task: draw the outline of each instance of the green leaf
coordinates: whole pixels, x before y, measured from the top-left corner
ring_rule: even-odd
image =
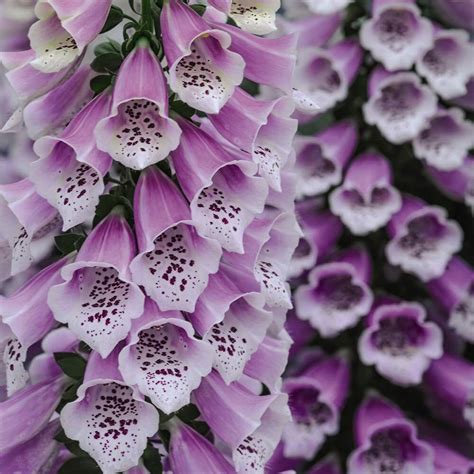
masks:
[[[195,419],[200,416],[200,413],[197,407],[193,404],[188,404],[180,409],[177,413],[177,415],[182,421],[187,423]]]
[[[206,5],[196,4],[191,6],[192,9],[201,16],[203,16],[206,10]]]
[[[64,255],[66,255],[78,249],[82,244],[85,239],[85,236],[81,234],[69,233],[65,233],[67,234],[62,234],[55,237],[55,244],[58,250]]]
[[[94,55],[96,56],[100,56],[107,53],[119,53],[120,55],[121,49],[121,44],[116,41],[112,39],[110,39],[106,42],[102,43],[98,45],[94,48]]]
[[[100,196],[99,203],[96,208],[96,213],[94,218],[93,225],[95,226],[102,220],[109,215],[112,210],[117,206],[122,205],[126,210],[128,214],[132,215],[133,209],[130,201],[121,195],[115,194],[108,194]]]
[[[96,57],[91,64],[91,68],[95,71],[100,73],[113,72],[118,70],[122,62],[122,55],[116,52],[111,53],[106,53]]]
[[[100,75],[91,79],[90,83],[90,87],[91,89],[96,95],[99,94],[106,89],[111,85],[111,79],[112,79],[110,75]]]
[[[81,356],[75,353],[71,352],[55,352],[54,355],[55,360],[65,374],[72,378],[78,380],[82,378],[84,374],[87,363]]]
[[[112,6],[109,12],[109,14],[103,28],[102,27],[101,33],[104,33],[112,29],[120,23],[123,19],[123,12],[119,7],[113,6]]]
[[[161,456],[158,450],[149,442],[143,454],[143,463],[150,473],[151,474],[163,474],[163,468],[161,460]]]
[[[70,459],[63,464],[59,470],[57,474],[101,474],[102,472],[98,465],[92,458],[86,457],[81,457],[77,458]]]
[[[189,106],[184,102],[180,100],[174,100],[171,105],[172,110],[173,110],[182,116],[186,118],[190,118],[196,113],[195,109]]]

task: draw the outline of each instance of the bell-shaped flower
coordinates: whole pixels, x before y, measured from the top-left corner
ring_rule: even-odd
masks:
[[[289,286],[286,282],[288,276],[291,257],[301,236],[301,232],[293,214],[289,213],[276,213],[270,212],[255,220],[248,228],[245,239],[245,252],[242,256],[235,254],[226,254],[224,260],[230,265],[250,271],[259,283],[261,291],[265,298],[266,304],[269,309],[286,311],[292,307]]]
[[[463,233],[459,225],[454,221],[448,220],[445,209],[435,206],[429,206],[419,199],[412,196],[404,195],[401,210],[393,216],[387,227],[390,240],[385,249],[388,261],[393,265],[399,265],[404,271],[412,273],[419,277],[422,281],[427,281],[442,275],[452,255],[461,250]]]
[[[353,0],[296,0],[302,3],[310,12],[316,15],[329,15],[340,11],[345,9]],[[290,0],[287,0],[289,8]]]
[[[26,386],[30,378],[28,371],[24,368],[27,356],[27,347],[24,347],[19,341],[2,323],[0,333],[1,333],[0,352],[0,377],[2,389],[2,395],[0,399],[11,397],[16,392],[20,390]]]
[[[332,249],[343,232],[343,227],[340,219],[329,211],[321,209],[312,199],[298,202],[296,206],[296,216],[303,233],[292,256],[289,272],[289,277],[296,277],[302,274],[305,270],[310,270],[315,267],[317,261],[321,261]]]
[[[7,71],[5,76],[16,95],[15,106],[17,107],[6,122],[1,124],[3,127],[0,131],[7,132],[16,131],[20,128],[23,109],[30,101],[52,90],[67,78],[69,74],[69,70],[65,70],[52,73],[45,73],[34,68],[30,63],[35,57],[35,51],[31,50],[8,52],[0,52],[0,61]]]
[[[124,383],[118,369],[117,350],[104,360],[95,352],[91,353],[87,364],[84,381],[77,391],[78,399],[63,406],[60,416],[61,424],[67,437],[79,442],[79,446],[95,460],[105,474],[124,471],[137,465],[147,445],[147,439],[158,431],[159,417],[157,410],[140,395],[137,390]]]
[[[47,302],[47,294],[52,285],[58,284],[61,280],[60,271],[67,262],[69,258],[64,258],[48,266],[7,297],[0,297],[0,310],[2,330],[0,330],[1,337],[4,341],[5,347],[2,355],[6,370],[7,392],[9,396],[24,386],[29,378],[24,366],[28,348],[40,340],[53,328],[56,323]]]
[[[287,331],[283,329],[277,334],[273,334],[274,331],[270,330],[260,344],[247,363],[244,370],[244,374],[265,384],[272,394],[281,389],[282,382],[281,377],[287,365],[289,356],[289,350],[293,342]]]
[[[60,401],[64,387],[64,382],[60,377],[28,386],[17,392],[7,400],[0,402],[0,411],[2,415],[2,422],[0,426],[0,456],[6,455],[25,443],[35,438],[47,425],[57,406]]]
[[[110,115],[100,121],[95,130],[95,135],[98,149],[108,153],[115,160],[132,169],[141,170],[166,158],[170,152],[178,146],[181,132],[176,122],[168,118],[168,92],[165,77],[159,62],[146,39],[141,39],[133,51],[127,56],[120,69],[115,82]]]
[[[160,312],[153,300],[147,299],[145,305],[145,311],[139,319],[134,320],[131,332],[126,345],[121,351],[119,357],[119,369],[126,383],[132,386],[137,385],[141,393],[149,397],[155,406],[167,414],[174,412],[190,403],[190,393],[199,386],[201,379],[211,371],[213,358],[213,352],[209,344],[194,337],[194,331],[191,324],[183,319],[179,312]]]
[[[470,111],[474,111],[474,77],[471,77],[466,86],[467,92],[463,95],[450,100],[450,102],[457,106]]]
[[[424,378],[424,383],[430,396],[438,400],[442,406],[446,406],[451,409],[457,414],[461,414],[467,424],[474,429],[474,365],[463,358],[445,353],[440,359],[433,361]]]
[[[0,452],[0,461],[3,471],[10,473],[22,473],[53,472],[49,470],[58,454],[58,444],[54,437],[60,433],[60,427],[59,420],[56,419],[48,423],[43,429],[30,439],[16,446],[6,453]]]
[[[135,241],[130,228],[125,219],[114,211],[107,217],[88,235],[76,257],[74,262],[64,267],[61,272],[64,282],[51,288],[49,292],[48,302],[56,320],[66,324],[82,340],[104,357],[108,356],[117,344],[126,337],[131,327],[131,320],[139,317],[143,313],[144,296],[139,287],[131,281],[129,265],[136,252]]]
[[[415,138],[425,127],[429,119],[437,112],[437,97],[429,87],[422,84],[420,78],[412,72],[404,72],[390,73],[380,66],[374,70],[369,79],[369,101],[363,106],[364,118],[369,125],[376,125],[384,137],[392,143],[399,144]]]
[[[243,253],[243,234],[256,215],[263,211],[268,192],[268,187],[264,179],[254,176],[257,166],[244,155],[233,155],[209,135],[196,126],[185,120],[179,120],[183,132],[180,145],[172,154],[172,159],[177,178],[184,193],[190,202],[191,214],[197,231],[201,237],[215,239],[227,251]]]
[[[232,95],[235,88],[242,82],[245,63],[241,56],[229,50],[232,38],[224,32],[214,29],[192,9],[179,0],[166,0],[160,17],[164,48],[169,68],[169,81],[171,89],[185,102],[192,107],[207,113],[217,113]]]
[[[426,321],[426,310],[419,304],[383,298],[376,302],[371,312],[365,320],[366,327],[359,340],[359,354],[363,363],[367,365],[374,365],[377,371],[393,383],[404,386],[413,385],[421,383],[423,375],[433,359],[439,359],[443,353],[443,339],[441,330],[435,323]]]
[[[469,40],[469,36],[465,31],[459,30],[448,30],[435,27],[435,32],[434,43],[430,50],[417,59],[416,66],[417,72],[427,80],[430,85],[443,99],[448,100],[461,96],[467,93],[467,85],[471,77],[474,76],[474,65],[470,60],[474,53],[474,48],[472,44]]]
[[[276,13],[279,9],[281,5],[281,0],[214,0],[209,0],[209,5],[221,11],[232,18],[235,22],[242,30],[252,34],[261,35],[272,33],[277,29],[275,23],[276,17]]]
[[[283,394],[274,394],[262,396],[256,395],[240,383],[234,382],[228,386],[218,374],[213,371],[202,381],[200,386],[193,394],[195,402],[201,413],[202,418],[211,428],[214,434],[232,450],[232,455],[237,472],[248,472],[263,473],[263,469],[266,462],[271,456],[281,437],[284,425],[289,421],[289,415],[287,404],[287,396]]]
[[[474,32],[474,14],[470,0],[433,0],[433,6],[442,19],[449,24],[456,27],[463,28],[471,32]]]
[[[455,256],[448,264],[445,271],[442,276],[427,283],[427,288],[433,299],[435,299],[449,315],[449,326],[454,329],[459,336],[469,342],[474,343],[474,270],[467,262]]]
[[[310,272],[308,284],[300,286],[295,293],[296,312],[299,318],[310,322],[313,327],[318,330],[323,337],[333,337],[345,329],[355,326],[361,317],[368,313],[373,301],[372,293],[368,285],[371,277],[371,264],[368,252],[359,248],[353,248],[342,252],[332,257],[329,262],[317,266]]]
[[[296,154],[296,160],[294,171],[297,177],[297,198],[315,196],[326,192],[333,186],[339,184],[342,179],[343,170],[355,150],[358,141],[357,130],[354,124],[348,121],[340,121],[313,136],[296,136],[294,143]]]
[[[448,110],[439,110],[428,122],[424,128],[420,133],[413,141],[413,145],[414,153],[417,158],[425,160],[427,164],[443,171],[450,171],[461,166],[469,150],[474,147],[474,125],[465,119],[463,111],[456,108],[452,108]]]
[[[432,448],[426,443],[418,438],[415,425],[405,417],[398,407],[385,400],[375,396],[371,396],[362,402],[356,413],[354,426],[357,449],[350,456],[348,462],[348,474],[365,474],[369,472],[397,472],[428,473],[434,472],[434,458]]]
[[[364,153],[352,161],[345,176],[343,184],[331,193],[329,200],[331,211],[338,216],[354,235],[365,235],[382,227],[389,221],[392,215],[401,209],[401,196],[397,189],[392,186],[392,172],[389,162],[382,156],[377,153]]]
[[[305,114],[314,115],[324,112],[335,106],[340,101],[347,97],[349,87],[356,76],[362,61],[363,53],[359,43],[354,39],[345,39],[330,46],[326,49],[316,48],[306,48],[300,51],[295,76],[293,96],[297,110]]]
[[[187,425],[183,423],[176,417],[169,421],[167,425],[170,431],[169,458],[170,468],[174,474],[188,474],[192,472],[204,472],[224,474],[235,474],[235,470],[233,466],[215,446],[206,438]]]
[[[141,175],[135,190],[134,205],[134,215],[139,254],[135,257],[130,267],[134,282],[144,287],[146,293],[158,304],[161,311],[178,310],[190,312],[194,310],[197,300],[208,284],[209,275],[217,272],[222,252],[220,245],[216,240],[200,236],[195,227],[195,221],[191,220],[191,214],[188,203],[176,185],[163,173],[155,167],[148,167]],[[193,173],[199,170],[194,168]]]
[[[360,40],[363,47],[369,50],[374,59],[382,63],[387,70],[393,71],[411,68],[417,59],[433,46],[433,27],[430,21],[422,17],[415,0],[402,0],[398,1],[388,0],[373,0],[372,5],[372,18],[364,22],[360,31]]]
[[[327,436],[335,434],[339,428],[339,415],[348,394],[350,366],[340,355],[331,357],[322,357],[296,377],[285,378],[283,389],[289,395],[289,404],[292,415],[292,422],[285,427],[283,438],[285,456],[291,458],[301,458],[309,460],[315,456]]]
[[[93,98],[93,93],[90,87],[90,81],[92,77],[92,71],[89,66],[85,65],[77,69],[71,76],[67,78],[53,89],[44,95],[28,103],[23,110],[23,118],[28,135],[30,138],[35,140],[46,135],[55,135],[60,133],[81,108]],[[70,93],[74,90],[74,94]]]
[[[219,23],[211,22],[211,25],[229,34],[231,38],[231,42],[229,49],[243,58],[245,67],[244,74],[246,78],[256,83],[273,87],[287,93],[291,92],[296,61],[296,51],[297,35],[295,34],[281,36],[274,38],[262,38],[251,34],[231,25]]]
[[[40,159],[30,165],[30,178],[35,183],[38,193],[57,209],[63,220],[63,230],[67,230],[92,218],[100,196],[104,190],[103,178],[110,168],[112,160],[109,155],[98,150],[96,146],[93,131],[98,122],[108,113],[110,101],[110,95],[105,91],[86,105],[73,119],[58,137],[50,136],[43,137],[36,142],[34,148]]]
[[[291,13],[298,9],[296,0],[290,0],[291,6],[286,7],[285,16],[279,16],[277,19],[278,30],[288,34],[296,34],[298,37],[297,45],[298,49],[310,47],[322,47],[328,42],[341,25],[342,16],[339,12],[328,15],[321,16],[317,15],[305,15],[300,18],[293,18]]]
[[[428,167],[427,172],[440,190],[450,198],[459,201],[463,202],[473,210],[474,210],[474,156],[467,155],[460,167],[450,171],[443,171],[433,167]]]
[[[46,73],[57,72],[71,65],[83,53],[85,49],[98,35],[105,24],[112,0],[103,0],[99,2],[95,0],[75,1],[47,0],[38,0],[34,11],[39,20],[31,26],[28,34],[32,48],[35,52],[35,58],[31,61],[31,65],[38,70]]]
[[[44,234],[44,230],[57,218],[57,211],[43,197],[39,195],[34,184],[27,178],[10,184],[0,185],[0,219],[2,223],[0,227],[0,247],[1,251],[0,262],[0,282],[27,269],[34,260],[33,251],[34,241],[39,239]]]
[[[210,115],[209,119],[220,134],[240,149],[250,153],[254,162],[258,165],[258,174],[265,178],[271,188],[277,191],[281,191],[281,178],[280,173],[288,161],[292,148],[292,143],[297,127],[297,120],[290,118],[294,110],[294,105],[288,97],[281,97],[275,100],[258,100],[238,87],[230,99],[217,115]]]

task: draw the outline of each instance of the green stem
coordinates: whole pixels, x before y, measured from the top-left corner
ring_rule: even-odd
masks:
[[[142,0],[142,8],[141,12],[142,18],[142,22],[143,28],[147,31],[153,33],[153,19],[151,3],[152,0]]]

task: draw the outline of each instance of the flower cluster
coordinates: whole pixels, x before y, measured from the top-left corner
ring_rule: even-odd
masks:
[[[263,473],[289,419],[288,396],[281,383],[291,341],[284,327],[287,310],[292,307],[287,275],[301,232],[295,217],[292,143],[297,127],[291,95],[296,57],[296,35],[262,37],[276,31],[275,17],[280,1],[209,1],[207,6],[182,0],[142,0],[118,5],[110,0],[40,0],[26,3],[6,0],[0,4],[9,31],[3,29],[0,58],[6,73],[0,89],[5,103],[4,132],[17,132],[5,146],[5,173],[0,187],[1,237],[0,279],[5,282],[0,300],[0,339],[3,361],[0,442],[0,464],[6,473],[128,472]],[[255,98],[250,92],[259,84],[277,92],[274,99]],[[28,160],[20,154],[22,149],[29,150]]]
[[[470,473],[474,468],[472,437],[474,395],[473,330],[474,326],[473,209],[474,177],[472,106],[474,50],[467,31],[450,27],[456,25],[472,30],[472,2],[440,0],[436,2],[379,0],[368,2],[289,2],[277,22],[282,31],[298,34],[298,56],[293,92],[300,133],[295,139],[296,214],[303,233],[289,266],[294,305],[285,327],[294,341],[282,389],[289,397],[292,420],[284,429],[282,441],[268,465],[269,473],[290,470],[315,473]]]

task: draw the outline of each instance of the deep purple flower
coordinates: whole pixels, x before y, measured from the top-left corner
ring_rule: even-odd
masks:
[[[348,474],[365,474],[369,472],[377,473],[386,471],[399,472],[407,471],[416,474],[424,474],[433,472],[434,467],[433,450],[428,444],[418,438],[415,426],[412,422],[408,420],[396,406],[380,398],[372,396],[364,401],[357,411],[354,426],[357,449],[351,455],[348,462]]]

